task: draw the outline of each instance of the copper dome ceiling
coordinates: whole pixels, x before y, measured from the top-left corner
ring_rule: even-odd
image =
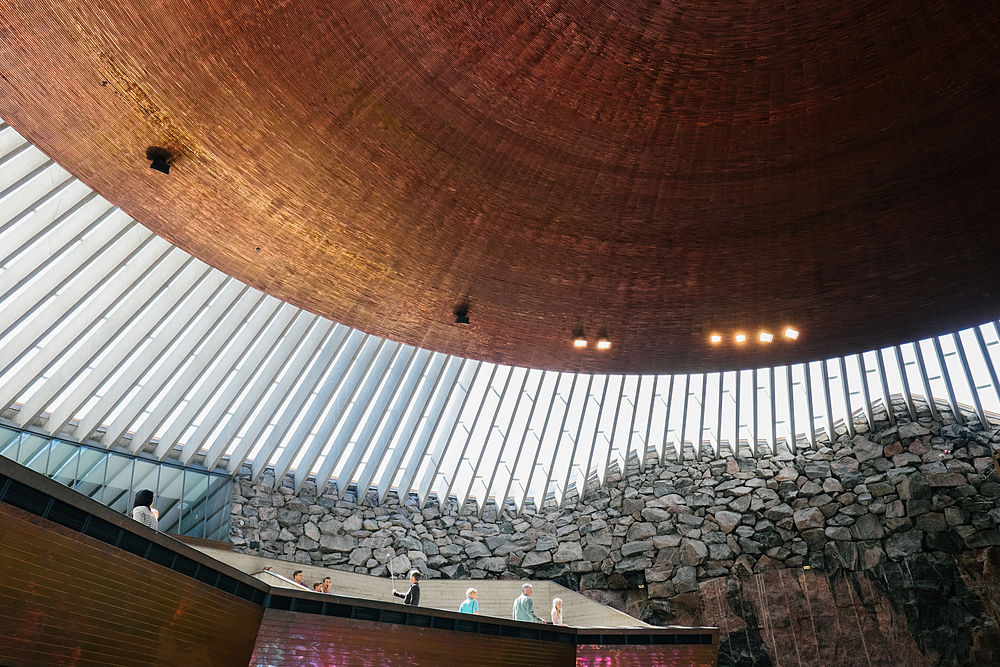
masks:
[[[367,332],[434,350],[513,365],[598,372],[686,372],[773,365],[859,351],[975,324],[1000,315],[1000,124],[1000,13],[995,2],[830,1],[434,2],[220,1],[54,0],[0,7],[0,116],[93,188],[159,234],[222,270],[287,301]],[[790,325],[802,331],[799,341],[734,345],[730,336]],[[592,337],[604,329],[614,344],[610,351],[574,350],[570,337],[578,327]],[[149,169],[148,147],[166,147],[174,156],[169,176]],[[468,303],[471,325],[455,325],[454,308]],[[726,338],[716,347],[707,338],[716,330]]]

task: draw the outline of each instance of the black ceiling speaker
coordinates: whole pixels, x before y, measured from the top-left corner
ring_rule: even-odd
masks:
[[[151,161],[150,168],[165,174],[169,174],[170,166],[170,162],[172,159],[172,153],[168,149],[156,146],[147,148],[146,153],[146,158]]]

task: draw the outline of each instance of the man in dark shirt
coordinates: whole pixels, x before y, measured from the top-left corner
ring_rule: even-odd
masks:
[[[403,598],[404,605],[419,606],[420,591],[419,586],[420,572],[415,569],[410,571],[410,587],[405,595],[394,590],[392,594],[396,597]]]

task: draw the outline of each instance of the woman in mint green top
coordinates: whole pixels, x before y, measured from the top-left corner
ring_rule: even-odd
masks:
[[[460,613],[478,614],[478,603],[477,599],[478,595],[477,589],[473,588],[467,589],[467,598],[461,605],[459,609]]]

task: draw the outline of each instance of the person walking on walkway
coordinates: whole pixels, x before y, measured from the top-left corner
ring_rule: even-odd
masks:
[[[419,606],[420,591],[419,587],[420,571],[415,569],[410,571],[410,579],[411,585],[405,595],[394,590],[392,594],[396,597],[403,598],[403,605]]]
[[[478,603],[477,599],[478,595],[477,589],[473,588],[469,588],[467,591],[467,598],[461,605],[458,611],[461,613],[465,613],[478,615]]]
[[[532,584],[526,583],[522,585],[522,594],[515,599],[513,606],[513,612],[512,616],[513,620],[528,622],[535,622],[546,623],[543,619],[534,614],[533,609],[533,602],[531,598],[532,590]]]

